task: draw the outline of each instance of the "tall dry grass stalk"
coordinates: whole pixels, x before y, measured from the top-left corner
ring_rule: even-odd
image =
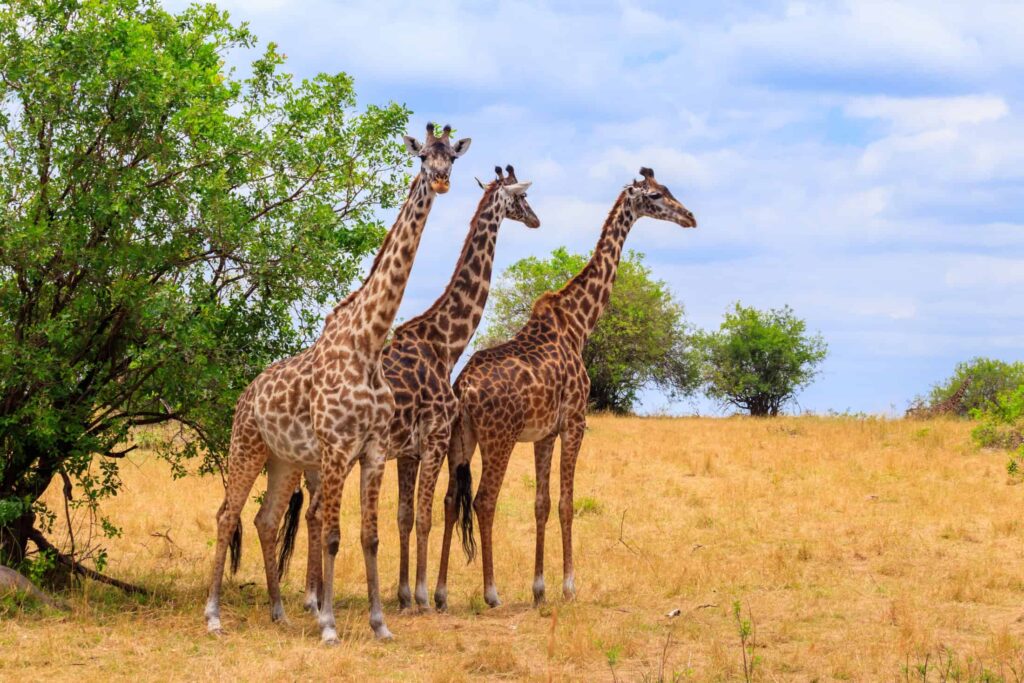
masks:
[[[124,465],[125,491],[105,507],[125,535],[109,543],[110,573],[152,587],[158,597],[143,603],[91,582],[72,597],[72,615],[7,611],[0,627],[0,678],[267,679],[400,677],[407,680],[532,679],[623,680],[742,680],[743,658],[733,604],[756,616],[755,680],[922,680],[916,668],[928,661],[930,680],[939,680],[935,662],[953,661],[965,672],[986,669],[1014,681],[1013,668],[1022,673],[1024,592],[1023,488],[1008,485],[1001,455],[973,450],[967,423],[808,418],[752,419],[630,419],[592,417],[577,472],[576,497],[590,499],[576,521],[578,602],[531,608],[534,482],[531,448],[520,444],[508,470],[496,517],[496,571],[505,606],[493,611],[482,608],[479,566],[455,562],[450,582],[452,613],[396,614],[397,551],[394,465],[389,466],[381,517],[381,567],[394,643],[374,643],[366,623],[365,586],[358,537],[357,486],[347,486],[343,503],[343,550],[339,557],[339,647],[328,651],[318,646],[318,629],[300,607],[304,562],[297,558],[285,585],[288,624],[271,624],[250,503],[242,516],[247,530],[242,571],[225,586],[223,639],[205,635],[202,611],[221,489],[218,478],[171,480],[165,464],[143,454]],[[548,585],[560,585],[560,542],[555,514],[548,535]],[[435,577],[440,533],[432,534],[431,576]],[[442,481],[434,509],[440,526]],[[304,539],[295,556],[304,558]]]

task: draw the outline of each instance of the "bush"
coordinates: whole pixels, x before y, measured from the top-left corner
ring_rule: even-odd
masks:
[[[976,411],[984,411],[995,405],[999,396],[1024,384],[1024,362],[1009,363],[995,359],[977,357],[968,361],[959,363],[950,377],[933,387],[926,398],[919,401],[927,410],[942,403],[948,399],[970,378],[970,384],[965,391],[959,405],[953,406],[952,413],[966,418]]]
[[[732,312],[727,312],[719,331],[700,335],[698,344],[703,356],[703,377],[709,397],[745,410],[755,416],[773,416],[817,375],[817,368],[827,355],[827,346],[821,336],[808,334],[805,322],[795,316],[789,307],[763,311],[737,304]]]
[[[1016,477],[1024,477],[1024,383],[1013,389],[1004,391],[996,396],[995,400],[983,409],[975,409],[971,416],[980,420],[980,424],[973,430],[972,436],[976,444],[982,447],[1016,449],[1007,466],[1009,474]]]

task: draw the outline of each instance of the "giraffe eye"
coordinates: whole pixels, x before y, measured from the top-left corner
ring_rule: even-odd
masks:
[[[654,192],[649,194],[648,193],[648,197],[653,200],[655,200],[659,199],[663,196],[662,193],[658,192]]]

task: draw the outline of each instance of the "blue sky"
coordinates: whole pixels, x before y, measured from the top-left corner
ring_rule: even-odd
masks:
[[[520,258],[562,246],[588,253],[621,186],[647,164],[698,217],[701,227],[693,232],[645,219],[636,225],[626,246],[645,253],[655,274],[669,282],[694,324],[712,328],[734,300],[764,308],[789,304],[828,340],[831,352],[819,380],[798,399],[802,410],[898,411],[961,360],[981,354],[1010,360],[1024,358],[1024,59],[1024,3],[997,2],[590,2],[406,3],[371,1],[232,0],[218,3],[288,55],[288,68],[300,76],[342,70],[352,74],[363,103],[404,102],[415,112],[410,129],[418,136],[427,120],[447,121],[475,142],[453,173],[453,190],[435,205],[399,316],[411,317],[429,305],[445,285],[479,194],[472,176],[487,177],[495,164],[514,164],[520,178],[534,181],[529,197],[544,225],[537,232],[506,222],[498,243],[497,271]],[[652,392],[643,399],[646,410],[662,409],[665,401]]]

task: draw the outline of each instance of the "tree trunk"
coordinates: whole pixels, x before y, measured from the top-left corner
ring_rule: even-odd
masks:
[[[31,510],[0,528],[0,564],[18,567],[27,554],[27,546],[35,521],[35,514]]]

